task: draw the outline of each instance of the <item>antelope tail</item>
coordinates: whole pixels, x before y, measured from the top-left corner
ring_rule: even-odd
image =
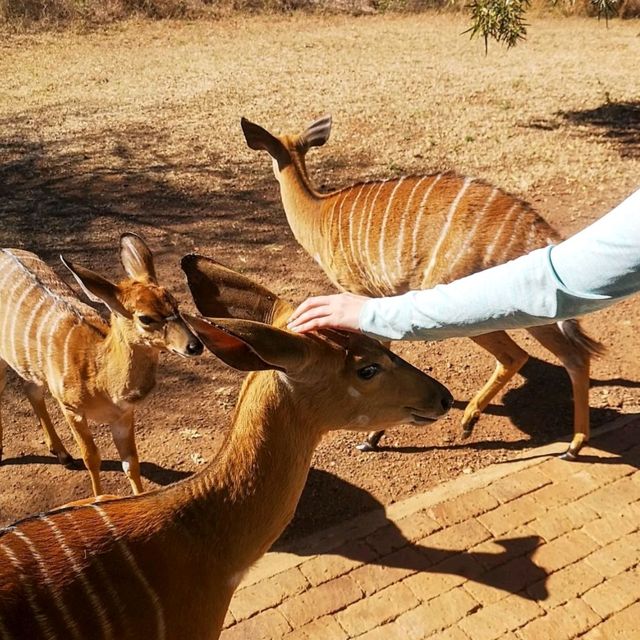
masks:
[[[558,322],[557,325],[564,336],[574,345],[594,357],[602,356],[606,351],[606,346],[587,335],[580,326],[578,320],[574,319],[569,319]]]

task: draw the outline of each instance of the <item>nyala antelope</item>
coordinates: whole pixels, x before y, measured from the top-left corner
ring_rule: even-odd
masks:
[[[304,158],[311,147],[324,145],[330,134],[332,117],[326,116],[311,124],[302,134],[274,136],[263,128],[243,118],[241,124],[248,146],[253,149],[267,151],[272,158],[286,217],[296,239],[319,264],[337,288],[366,296],[390,296],[449,282],[472,273],[510,260],[532,250],[560,240],[559,234],[526,202],[482,181],[449,172],[359,183],[331,193],[318,193],[309,178]],[[564,457],[574,458],[589,437],[589,358],[602,352],[602,346],[583,333],[575,319],[530,329],[529,334],[558,357],[570,376],[574,399],[574,436]],[[467,406],[462,419],[463,434],[468,437],[483,410],[529,357],[503,330],[470,338],[495,357],[497,362],[493,375]],[[360,450],[375,450],[383,432],[370,432]]]
[[[250,373],[242,385],[230,430],[215,460],[199,473],[174,485],[140,495],[66,508],[24,520],[0,533],[0,638],[58,639],[207,640],[218,638],[230,600],[245,571],[273,544],[293,515],[307,477],[313,451],[325,432],[337,428],[360,429],[403,424],[427,425],[447,412],[453,397],[441,384],[397,357],[372,338],[330,332],[300,336],[282,329],[293,308],[263,287],[203,256],[186,256],[182,262],[199,312],[224,316],[216,319],[187,318],[207,347],[226,364]]]
[[[99,472],[101,459],[87,423],[88,419],[110,424],[113,438],[134,493],[142,491],[134,431],[134,408],[154,387],[160,350],[167,350],[186,357],[197,356],[204,347],[181,318],[176,300],[157,280],[151,252],[140,236],[129,233],[120,238],[120,258],[128,278],[116,285],[90,270],[61,259],[90,300],[106,305],[112,314],[108,324],[94,309],[80,301],[72,289],[34,253],[16,249],[0,249],[0,394],[5,386],[6,365],[10,366],[24,381],[24,389],[43,429],[49,450],[63,464],[70,465],[74,461],[57,435],[45,405],[44,392],[47,388],[59,404],[76,440],[91,478],[94,495],[102,493]],[[2,425],[0,421],[0,455],[2,451]]]

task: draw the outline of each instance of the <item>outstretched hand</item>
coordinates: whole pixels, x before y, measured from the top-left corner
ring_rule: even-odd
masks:
[[[332,328],[360,332],[359,315],[368,297],[347,293],[324,296],[311,297],[298,306],[289,319],[288,328],[293,331],[302,333],[322,328]]]

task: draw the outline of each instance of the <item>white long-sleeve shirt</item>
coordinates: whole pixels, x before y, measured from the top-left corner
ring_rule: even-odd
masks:
[[[605,216],[560,244],[540,249],[509,262],[432,289],[409,292],[400,296],[372,299],[366,302],[360,314],[359,323],[362,331],[376,338],[387,340],[435,340],[452,337],[472,336],[499,330],[536,326],[579,316],[605,307],[640,290],[640,189]]]

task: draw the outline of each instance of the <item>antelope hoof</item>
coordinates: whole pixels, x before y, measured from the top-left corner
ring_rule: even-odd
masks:
[[[79,467],[77,463],[69,453],[65,451],[59,452],[51,451],[52,454],[55,455],[59,463],[68,469],[78,469]]]
[[[468,421],[463,422],[462,439],[467,439],[472,435],[474,428],[479,418],[479,414],[475,414],[470,417]]]
[[[570,461],[576,461],[578,458],[578,452],[575,452],[570,449],[572,448],[568,448],[567,451],[560,456],[560,459]]]
[[[359,444],[355,446],[356,449],[362,452],[375,452],[379,451],[377,444],[369,442],[370,441],[366,440]]]
[[[586,435],[582,433],[578,433],[574,435],[574,436],[565,453],[560,456],[561,459],[570,461],[574,461],[578,459],[579,453],[584,445],[587,441]]]
[[[362,443],[355,446],[359,451],[366,452],[374,452],[379,451],[378,444],[384,434],[384,431],[378,431],[376,432],[370,432]]]

